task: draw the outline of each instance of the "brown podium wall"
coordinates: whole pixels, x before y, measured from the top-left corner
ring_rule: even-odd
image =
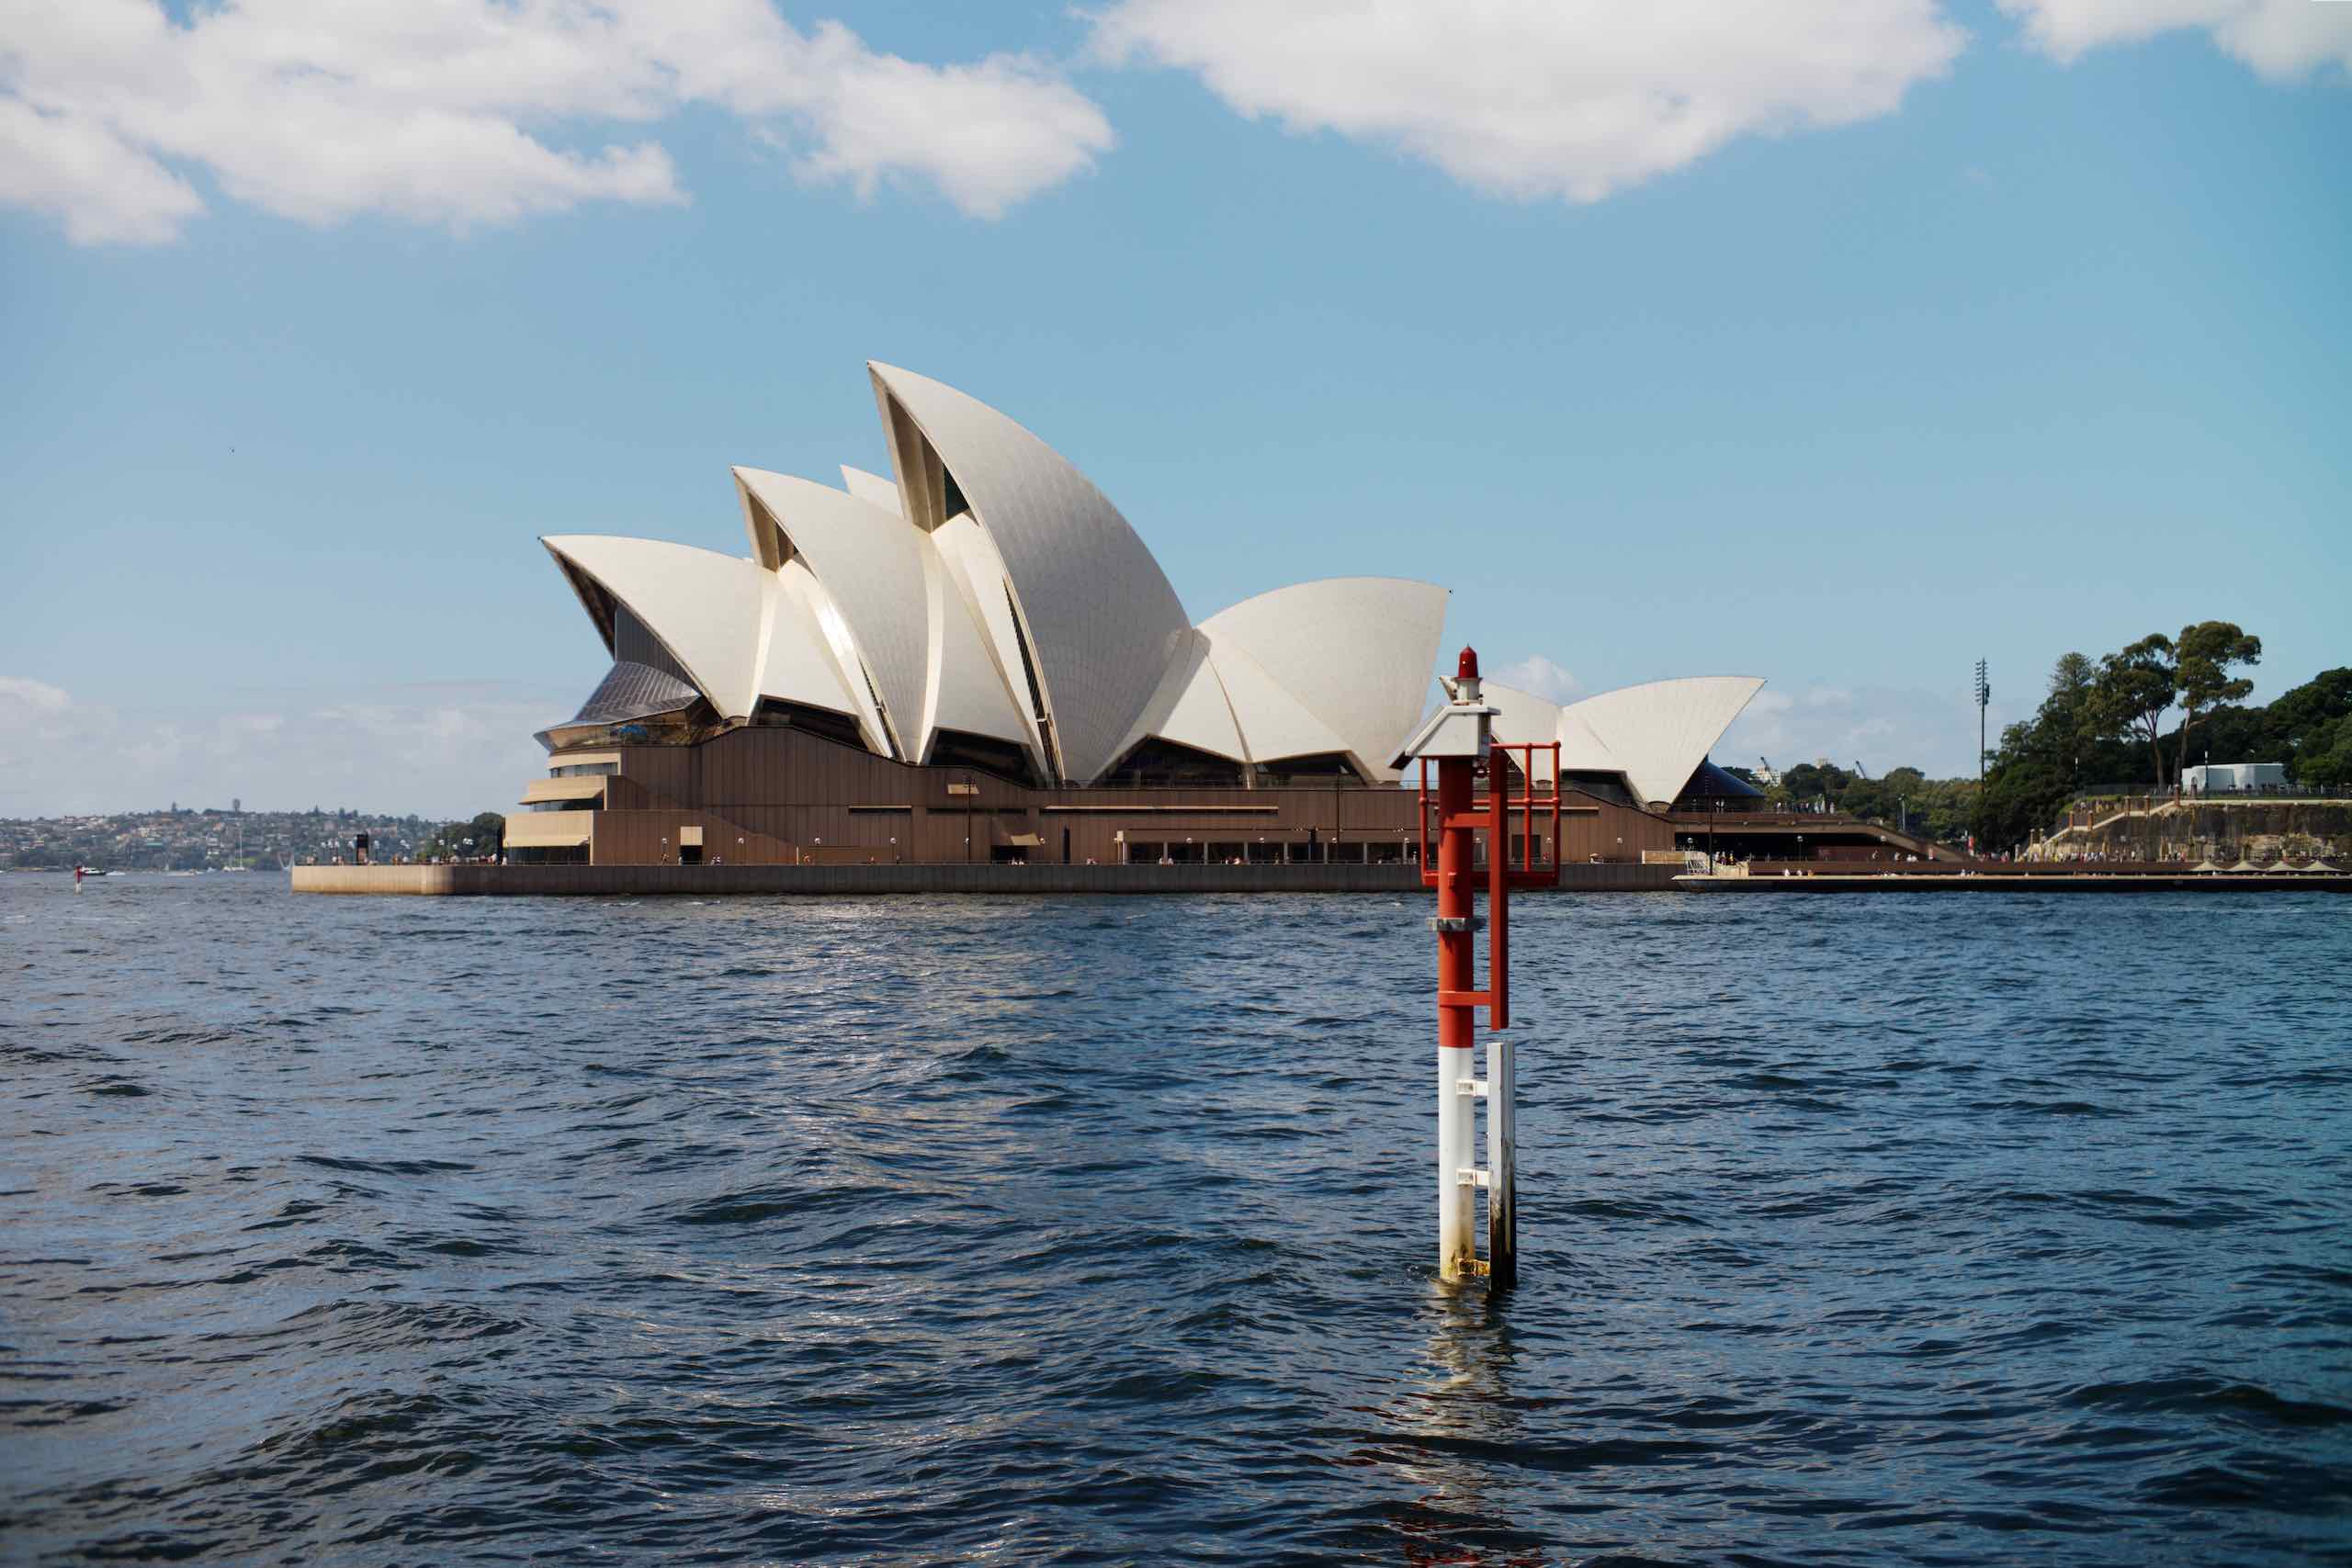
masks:
[[[1030,788],[964,768],[911,767],[790,728],[737,728],[693,747],[620,747],[621,770],[607,796],[615,809],[596,813],[592,852],[597,864],[673,864],[681,825],[705,828],[705,856],[743,864],[983,863],[999,849],[1017,847],[1032,862],[1059,863],[1066,853],[1072,863],[1121,863],[1127,841],[1253,846],[1304,845],[1311,829],[1317,842],[1417,844],[1417,793],[1406,788],[1292,786],[1256,789]],[[1567,863],[1637,863],[1645,850],[1672,849],[1677,829],[1664,818],[1572,792],[1564,805],[1561,853]],[[1549,837],[1547,810],[1539,813],[1541,831]]]

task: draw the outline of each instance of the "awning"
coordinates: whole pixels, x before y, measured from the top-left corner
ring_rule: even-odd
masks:
[[[1011,834],[1006,840],[1009,845],[1019,847],[1042,847],[1045,841],[1041,835],[1033,833]]]
[[[506,849],[574,848],[587,845],[590,836],[590,815],[577,812],[522,813],[507,817],[503,843]]]
[[[538,779],[528,783],[519,803],[528,805],[555,801],[588,799],[603,800],[609,777],[591,775],[587,776]]]

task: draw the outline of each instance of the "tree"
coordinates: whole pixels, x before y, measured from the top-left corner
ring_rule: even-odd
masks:
[[[2092,660],[2079,652],[2070,651],[2060,656],[2054,664],[2049,683],[2049,695],[2053,698],[2064,697],[2073,700],[2086,699],[2095,687],[2098,671]]]
[[[2153,634],[2102,658],[2094,689],[2097,727],[2106,735],[2136,731],[2143,733],[2154,755],[2154,788],[2161,793],[2165,784],[2159,725],[2163,715],[2173,704],[2178,680],[2171,641],[2161,634]]]
[[[2072,794],[2075,783],[2069,765],[2052,751],[2054,737],[2036,719],[2007,726],[1992,756],[1983,788],[1973,802],[1972,829],[1979,852],[1989,853],[2026,841],[2031,831],[2052,818],[2057,809]]]
[[[1833,809],[1852,782],[1851,775],[1833,764],[1800,763],[1784,771],[1781,776],[1781,787],[1790,804],[1801,807],[1826,797]]]
[[[419,857],[493,856],[503,852],[504,817],[485,811],[468,821],[447,823],[424,838],[414,851]]]
[[[2296,782],[2307,787],[2341,788],[2352,784],[2352,715],[2319,725],[2304,735],[2294,755],[2291,770]]]
[[[2175,777],[2188,765],[2188,734],[2199,712],[2222,704],[2236,702],[2252,694],[2252,680],[2230,675],[2231,669],[2260,662],[2262,643],[2233,623],[2213,620],[2185,626],[2176,646],[2175,694],[2183,711]]]
[[[2044,752],[2062,763],[2073,787],[2089,782],[2084,775],[2102,740],[2112,731],[2101,705],[2098,682],[2099,666],[2080,652],[2070,651],[2058,657],[2049,679],[2048,694],[2034,721]]]
[[[2304,747],[2307,737],[2352,714],[2352,667],[2341,667],[2322,672],[2312,680],[2284,694],[2263,710],[2267,724],[2262,747],[2276,755],[2245,760],[2278,760],[2298,754]]]
[[[475,840],[475,853],[494,855],[502,852],[504,829],[504,817],[496,813],[483,812],[471,818],[469,836]]]

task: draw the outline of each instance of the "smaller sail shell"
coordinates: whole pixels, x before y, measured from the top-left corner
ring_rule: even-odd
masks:
[[[1607,768],[1623,772],[1637,798],[1645,803],[1671,803],[1731,724],[1765,682],[1761,678],[1718,676],[1666,680],[1616,689],[1582,700],[1561,710],[1564,768]],[[1580,758],[1600,755],[1610,761],[1570,761],[1571,750]]]
[[[1121,757],[1144,739],[1154,737],[1238,762],[1249,762],[1250,753],[1227,696],[1211,659],[1212,643],[1204,635],[1194,630],[1171,663],[1159,687],[1120,747]]]
[[[657,637],[722,718],[741,718],[751,715],[757,698],[757,658],[763,630],[767,573],[754,561],[666,542],[617,536],[549,536],[541,542],[554,555],[620,601]]]
[[[1263,764],[1285,759],[1348,752],[1347,743],[1260,665],[1248,652],[1209,635],[1211,662],[1228,698],[1251,762]]]
[[[921,745],[920,725],[924,705],[929,634],[924,609],[924,572],[920,536],[898,515],[830,486],[763,470],[738,467],[735,479],[776,519],[797,559],[805,561],[845,622],[860,670],[848,672],[869,682],[901,755],[912,759]]]
[[[1398,776],[1389,761],[1425,711],[1436,654],[1443,628],[1449,592],[1433,584],[1396,578],[1351,577],[1318,580],[1275,590],[1238,603],[1201,624],[1219,645],[1241,651],[1341,741],[1370,779],[1389,780]],[[1240,708],[1243,728],[1255,744],[1250,711]]]

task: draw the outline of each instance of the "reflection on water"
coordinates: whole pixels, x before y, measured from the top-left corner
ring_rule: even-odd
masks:
[[[0,1244],[0,1557],[311,1561],[1398,1561],[1417,1563],[2303,1562],[2344,1550],[2352,1498],[2352,1273],[2345,1267],[2352,1106],[2341,902],[2288,897],[2215,911],[2197,898],[1530,899],[1517,911],[1523,1282],[1507,1300],[1434,1279],[1428,935],[1416,905],[1387,897],[1105,900],[293,900],[276,879],[0,878],[0,1185],[12,1207]]]
[[[1490,1293],[1485,1285],[1432,1282],[1425,1367],[1392,1412],[1398,1473],[1418,1488],[1411,1507],[1396,1517],[1408,1562],[1520,1563],[1539,1562],[1546,1538],[1514,1522],[1498,1480],[1518,1460],[1525,1431],[1511,1383],[1517,1349],[1510,1326],[1509,1291]]]

